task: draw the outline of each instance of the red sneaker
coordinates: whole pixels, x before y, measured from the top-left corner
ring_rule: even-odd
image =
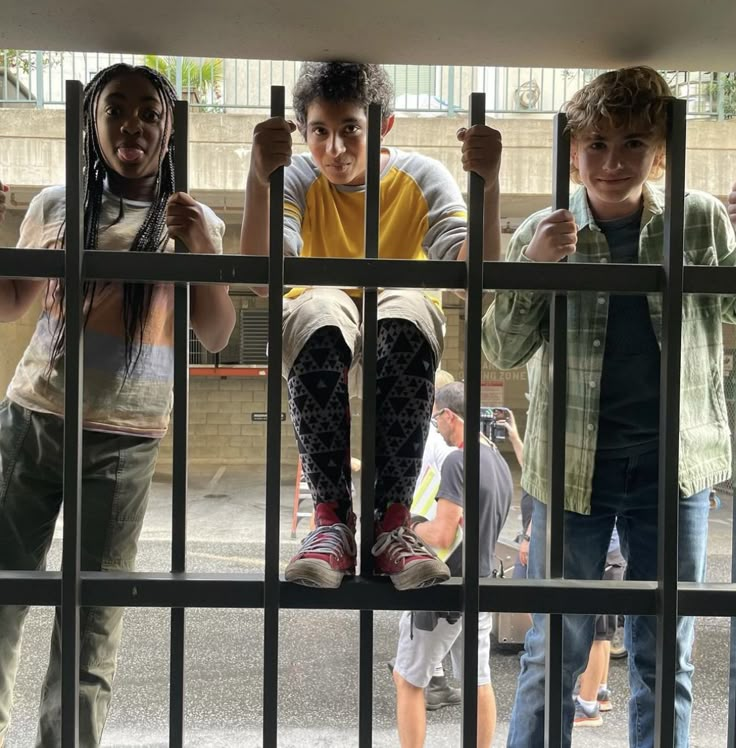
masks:
[[[409,526],[410,513],[408,508],[400,504],[392,504],[386,512],[382,520],[376,524],[376,541],[371,551],[376,558],[375,573],[381,575],[389,575],[395,587],[399,590],[415,589],[435,585],[450,578],[450,570],[416,534]]]
[[[338,588],[345,575],[354,575],[357,551],[355,543],[355,516],[351,511],[348,524],[342,523],[330,503],[321,503],[316,505],[315,516],[315,529],[309,533],[303,541],[299,552],[292,558],[285,571],[286,581],[319,588]]]

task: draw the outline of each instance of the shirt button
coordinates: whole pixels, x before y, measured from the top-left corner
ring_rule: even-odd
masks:
[[[598,339],[594,339],[596,340],[593,340],[593,346],[597,348],[598,347],[600,347],[601,343],[602,342]]]
[[[604,304],[606,300],[604,296],[599,296],[597,300],[598,302],[598,304]]]
[[[587,426],[587,430],[589,431],[593,431],[594,429],[594,425],[589,423]]]
[[[589,383],[589,384],[591,388],[595,388],[596,384],[596,382],[592,380]]]
[[[606,263],[608,262],[608,258],[602,257],[599,260],[600,263]]]
[[[526,309],[521,308],[519,311],[520,314],[525,315],[527,313]]]

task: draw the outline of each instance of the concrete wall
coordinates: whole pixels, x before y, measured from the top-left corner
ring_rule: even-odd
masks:
[[[193,192],[209,197],[208,202],[214,209],[238,213],[242,208],[242,191],[250,157],[252,127],[262,118],[251,115],[192,113],[190,120],[190,183]],[[34,187],[62,182],[64,178],[64,112],[57,110],[2,109],[0,113],[0,179],[15,188],[11,196],[11,206],[25,207]],[[552,174],[551,120],[504,118],[488,122],[502,131],[504,142],[502,175],[503,215],[522,218],[526,213],[513,211],[521,199],[544,205],[549,194]],[[724,196],[736,177],[736,120],[721,122],[691,120],[688,124],[687,180],[688,186]],[[463,188],[466,181],[459,161],[459,145],[455,138],[456,129],[466,123],[463,118],[434,117],[424,118],[397,117],[395,126],[385,142],[396,146],[419,150],[445,163]],[[304,147],[297,143],[296,151]]]
[[[191,381],[190,447],[192,461],[251,464],[259,470],[265,459],[265,424],[252,421],[252,413],[265,411],[266,380],[258,377],[208,378],[194,377]],[[252,128],[261,117],[238,114],[192,114],[190,128],[190,182],[193,194],[216,210],[226,223],[225,252],[237,252],[243,197],[242,188],[249,162]],[[62,111],[0,109],[0,181],[10,185],[8,219],[0,228],[0,246],[14,246],[24,210],[41,185],[64,182],[64,116]],[[502,173],[502,215],[512,228],[531,211],[548,204],[552,170],[551,121],[519,118],[492,122],[503,132],[504,150]],[[688,125],[687,185],[724,196],[736,178],[736,122],[691,121]],[[421,151],[444,162],[464,190],[466,179],[459,162],[459,147],[454,132],[466,122],[460,118],[421,118],[399,117],[387,143]],[[506,405],[515,410],[522,431],[525,421],[526,370],[499,372],[482,363],[483,402]],[[33,309],[18,323],[0,326],[0,391],[5,389],[34,325],[39,310]],[[464,318],[461,302],[452,294],[445,294],[447,340],[442,366],[459,378],[463,376]],[[288,415],[282,431],[284,472],[295,470],[296,451]],[[360,453],[360,402],[353,403],[353,453]],[[171,459],[171,435],[163,443],[162,460]],[[248,303],[257,307],[265,302],[249,297]],[[286,395],[283,391],[282,410],[286,412]],[[244,302],[243,297],[234,299],[237,306]]]

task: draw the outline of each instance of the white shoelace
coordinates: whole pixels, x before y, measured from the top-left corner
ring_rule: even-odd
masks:
[[[355,556],[357,552],[354,535],[346,524],[340,523],[332,525],[328,525],[317,527],[308,534],[302,542],[300,553],[320,553],[334,556],[338,558],[346,554]]]
[[[406,557],[420,555],[430,557],[435,556],[427,547],[410,527],[404,526],[400,526],[392,531],[381,534],[372,549],[372,554],[377,557],[389,549],[389,557],[391,561],[397,562]]]

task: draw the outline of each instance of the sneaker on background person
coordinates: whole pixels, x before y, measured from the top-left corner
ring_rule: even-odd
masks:
[[[429,685],[424,689],[425,707],[427,711],[435,711],[441,708],[462,704],[461,688],[450,686],[445,675],[436,675],[431,678]],[[394,657],[386,663],[390,673],[393,676],[395,661]]]
[[[600,688],[598,692],[597,697],[598,707],[600,712],[607,712],[612,711],[611,693],[608,688]]]
[[[575,711],[573,727],[600,727],[603,722],[597,702],[590,711],[581,703],[579,699],[575,699]]]

